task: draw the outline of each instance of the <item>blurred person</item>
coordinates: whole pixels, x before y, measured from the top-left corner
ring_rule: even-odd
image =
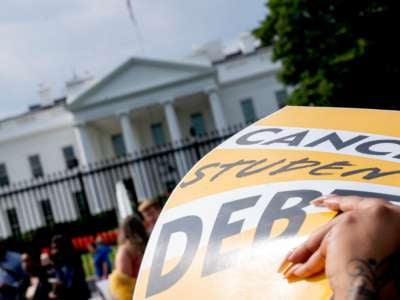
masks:
[[[115,269],[109,277],[110,285],[110,290],[114,297],[119,300],[131,300],[132,298],[140,266],[147,242],[148,238],[146,231],[141,221],[133,216],[128,216],[122,223],[119,228],[118,247],[115,262]]]
[[[145,200],[138,206],[138,210],[141,214],[143,218],[144,222],[143,222],[145,227],[148,234],[150,234],[160,214],[162,209],[158,201],[152,200]]]
[[[24,281],[21,287],[19,294],[20,294],[19,299],[36,300],[45,300],[50,299],[49,296],[52,287],[48,280],[46,272],[42,267],[40,261],[40,257],[38,253],[32,251],[29,253],[25,253],[21,255],[21,262],[22,268],[28,276]]]
[[[98,236],[95,243],[92,243],[88,245],[88,249],[91,254],[92,254],[93,262],[94,268],[95,266],[95,271],[97,278],[102,279],[107,279],[111,271],[111,262],[109,258],[109,254],[111,253],[111,249],[112,248],[107,245],[103,244],[102,240],[100,236]]]
[[[50,256],[48,253],[44,252],[40,254],[40,263],[42,268],[46,274],[48,278],[54,278],[55,276],[55,272],[54,268],[53,263],[50,258]]]
[[[26,276],[22,268],[21,263],[21,257],[18,253],[7,250],[3,241],[0,241],[0,300],[12,300],[17,299],[18,295],[18,291],[20,288],[22,283]]]
[[[76,254],[69,239],[61,235],[57,235],[52,238],[51,245],[51,259],[54,265],[55,279],[52,279],[52,283],[55,291],[51,295],[50,299],[71,300],[69,299],[80,300],[89,300],[90,294],[84,273],[81,260],[77,253]]]
[[[382,199],[351,196],[339,196],[333,195],[312,201],[313,205],[326,207],[342,213],[327,223],[310,235],[308,239],[289,253],[282,264],[280,269],[288,279],[301,278],[309,278],[324,271],[329,280],[334,295],[331,299],[339,300],[344,299],[348,300],[375,299],[400,299],[400,207]]]

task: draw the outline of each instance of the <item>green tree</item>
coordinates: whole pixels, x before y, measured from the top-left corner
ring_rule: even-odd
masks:
[[[267,4],[268,14],[266,18],[254,32],[264,45],[273,45],[273,59],[281,61],[282,68],[278,76],[283,83],[293,86],[294,90],[289,99],[289,105],[309,105],[358,107],[400,109],[400,34],[400,0],[376,0],[269,0]]]

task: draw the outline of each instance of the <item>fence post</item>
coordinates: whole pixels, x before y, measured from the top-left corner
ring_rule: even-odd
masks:
[[[195,156],[196,162],[195,160],[194,164],[201,159],[201,155],[199,147],[200,145],[198,141],[198,138],[195,134],[194,139],[194,146],[195,152],[196,158]]]
[[[77,175],[79,183],[81,188],[82,196],[84,200],[84,202],[85,200],[87,204],[88,203],[88,199],[86,191],[85,184],[83,179],[83,175],[80,168],[79,167]],[[78,214],[79,216],[79,211]]]
[[[97,191],[95,181],[91,176],[94,176],[95,173],[91,174],[91,166],[93,165],[88,165],[87,168],[88,168],[86,174],[84,174],[79,168],[78,171],[78,179],[81,186],[84,198],[86,202],[89,207],[89,211],[90,215],[94,215],[100,213],[101,211],[100,198]],[[87,176],[87,186],[85,183],[84,176]],[[78,214],[79,216],[79,211]]]

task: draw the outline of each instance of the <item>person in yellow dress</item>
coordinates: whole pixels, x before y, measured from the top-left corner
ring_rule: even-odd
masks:
[[[148,238],[146,231],[141,221],[137,218],[133,216],[128,216],[122,223],[119,229],[118,243],[118,247],[115,260],[115,268],[109,277],[110,290],[112,295],[119,300],[131,300],[132,298],[140,266]]]

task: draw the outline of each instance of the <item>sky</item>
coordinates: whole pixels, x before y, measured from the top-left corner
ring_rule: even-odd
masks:
[[[92,73],[96,78],[100,78],[131,56],[143,56],[164,59],[178,59],[190,54],[194,45],[221,38],[226,43],[232,42],[241,32],[253,30],[266,15],[265,0],[131,0],[137,26],[132,25],[125,0],[1,0],[0,19],[0,118],[26,111],[28,106],[40,102],[37,85],[42,84],[49,86],[53,97],[62,96],[65,82],[75,74]]]

